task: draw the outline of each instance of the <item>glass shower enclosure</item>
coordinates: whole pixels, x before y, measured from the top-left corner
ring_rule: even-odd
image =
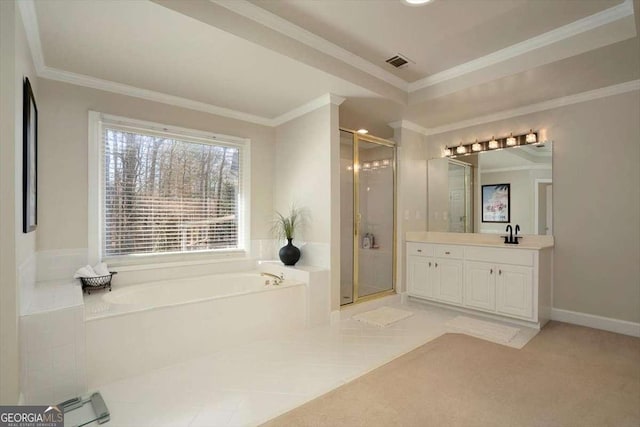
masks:
[[[359,133],[341,128],[340,150],[341,163],[341,305],[348,304],[394,292],[395,287],[396,255],[396,214],[395,210],[396,186],[396,151],[394,142]]]

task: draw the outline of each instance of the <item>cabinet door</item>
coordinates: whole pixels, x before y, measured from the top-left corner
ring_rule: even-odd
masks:
[[[445,302],[461,305],[463,299],[462,290],[463,286],[462,279],[462,261],[458,260],[450,260],[435,258],[433,271],[435,276],[433,281],[436,285],[435,290],[435,297]]]
[[[529,267],[506,265],[497,265],[498,271],[496,278],[496,310],[500,313],[524,318],[531,319],[533,315],[533,269]]]
[[[412,295],[426,297],[432,297],[432,285],[429,276],[429,264],[432,263],[431,259],[419,256],[410,256],[408,258],[408,291],[409,295]]]
[[[467,261],[465,265],[464,284],[465,282],[464,305],[473,308],[491,311],[495,311],[495,279],[497,272],[495,265],[488,263]]]

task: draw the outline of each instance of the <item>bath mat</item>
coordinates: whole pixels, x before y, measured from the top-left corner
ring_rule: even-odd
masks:
[[[384,306],[379,308],[352,316],[352,318],[358,321],[380,327],[386,327],[394,323],[413,315],[414,313],[407,311]]]
[[[500,343],[508,343],[516,336],[520,329],[507,326],[492,322],[484,321],[462,316],[457,316],[446,324],[446,325],[451,332],[455,332],[462,333],[495,342]]]

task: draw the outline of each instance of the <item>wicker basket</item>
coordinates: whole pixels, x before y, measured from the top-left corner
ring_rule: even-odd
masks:
[[[117,274],[117,272],[112,272],[108,275],[93,277],[81,277],[80,279],[82,283],[82,290],[90,294],[92,289],[93,290],[108,288],[111,292],[111,283],[113,275]]]

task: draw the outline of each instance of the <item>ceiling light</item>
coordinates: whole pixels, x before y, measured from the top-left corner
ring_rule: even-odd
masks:
[[[482,149],[482,145],[478,142],[477,138],[476,141],[472,146],[472,151],[481,151]]]
[[[404,0],[405,3],[412,6],[417,6],[426,4],[434,0]]]
[[[491,141],[489,141],[488,146],[489,149],[496,149],[500,146],[499,145],[498,141],[495,140],[495,137],[492,137]]]
[[[532,129],[531,129],[529,134],[526,135],[526,142],[529,143],[536,143],[537,141],[537,137],[535,133],[534,134]]]
[[[362,128],[358,130],[357,129],[357,133],[362,134],[363,134],[363,135],[368,133],[368,130],[363,128]]]
[[[506,145],[509,146],[515,146],[516,144],[516,138],[514,138],[512,132],[509,137],[506,140]]]

